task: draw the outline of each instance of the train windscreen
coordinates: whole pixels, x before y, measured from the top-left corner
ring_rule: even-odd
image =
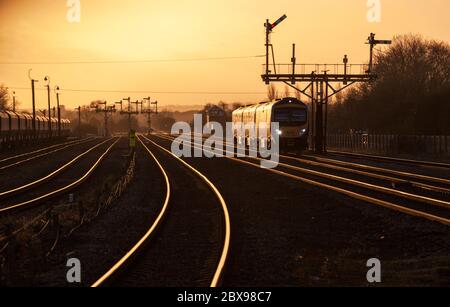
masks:
[[[281,124],[279,125],[286,124],[304,124],[307,120],[307,113],[305,109],[291,108],[287,108],[285,109],[276,109],[274,115],[274,122],[278,122]]]

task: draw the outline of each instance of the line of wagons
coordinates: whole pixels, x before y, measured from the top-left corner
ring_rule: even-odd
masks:
[[[26,142],[35,139],[41,139],[53,137],[56,137],[58,133],[58,122],[57,118],[51,118],[51,135],[49,128],[49,121],[48,117],[40,116],[36,116],[36,133],[33,133],[33,116],[29,114],[10,111],[0,112],[0,143],[1,147],[11,144]],[[70,121],[67,119],[61,119],[61,136],[68,136],[70,132]]]

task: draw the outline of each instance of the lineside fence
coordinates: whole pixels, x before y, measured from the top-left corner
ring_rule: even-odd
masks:
[[[336,150],[353,152],[358,153],[383,154],[388,154],[392,155],[399,154],[426,155],[441,157],[446,157],[450,156],[450,136],[441,135],[437,136],[411,135],[382,135],[360,134],[327,134],[327,145],[330,150]]]

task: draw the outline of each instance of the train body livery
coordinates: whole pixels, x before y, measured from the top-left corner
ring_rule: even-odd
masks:
[[[302,102],[295,98],[285,98],[276,101],[268,102],[242,107],[235,110],[232,114],[232,120],[235,127],[242,125],[244,128],[239,131],[234,127],[233,131],[235,139],[240,143],[244,142],[248,144],[255,141],[270,144],[274,139],[271,133],[278,133],[280,149],[291,149],[303,150],[308,147],[308,137],[309,133],[308,118],[308,106]],[[263,122],[267,128],[265,136],[260,134],[259,128]],[[252,125],[256,128],[253,134],[249,129]],[[279,127],[274,130],[273,123],[278,123]]]
[[[51,134],[49,127],[49,121],[48,117],[36,116],[36,133],[33,132],[33,116],[25,113],[21,113],[10,111],[2,111],[0,114],[0,144],[5,144],[30,140],[33,139],[39,139],[48,138],[52,136],[54,137],[58,135],[58,122],[57,118],[51,118]],[[67,119],[61,119],[61,136],[68,136],[70,132],[70,121]]]

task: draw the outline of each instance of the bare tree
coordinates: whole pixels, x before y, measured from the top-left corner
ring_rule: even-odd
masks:
[[[392,46],[387,50],[376,54],[375,68],[378,78],[372,83],[362,84],[347,91],[343,97],[338,97],[337,101],[330,109],[330,128],[368,130],[374,133],[412,134],[450,134],[450,127],[448,119],[450,118],[450,83],[450,45],[445,42],[424,39],[421,35],[408,34],[395,37]]]
[[[272,101],[278,99],[278,91],[273,83],[271,83],[268,87],[267,98],[268,96],[269,101]]]
[[[225,112],[227,109],[227,105],[228,107],[227,103],[223,102],[225,101],[220,101],[218,104],[219,107],[222,108]]]
[[[242,103],[234,102],[236,103],[232,103],[231,110],[232,111],[233,111],[243,106],[243,105]]]
[[[343,87],[339,84],[336,89],[338,91],[339,91],[334,97],[334,103],[342,103],[344,99],[344,94],[341,90],[342,88]]]
[[[7,86],[6,88],[3,84],[1,85],[0,86],[0,111],[8,110],[10,109],[9,104],[10,96],[8,90]]]
[[[299,100],[300,102],[302,99],[301,92],[297,90],[293,91],[295,92],[295,98]],[[298,84],[295,85],[298,89],[297,85]]]
[[[285,85],[284,90],[284,96],[285,98],[290,97],[290,90],[288,85]]]

